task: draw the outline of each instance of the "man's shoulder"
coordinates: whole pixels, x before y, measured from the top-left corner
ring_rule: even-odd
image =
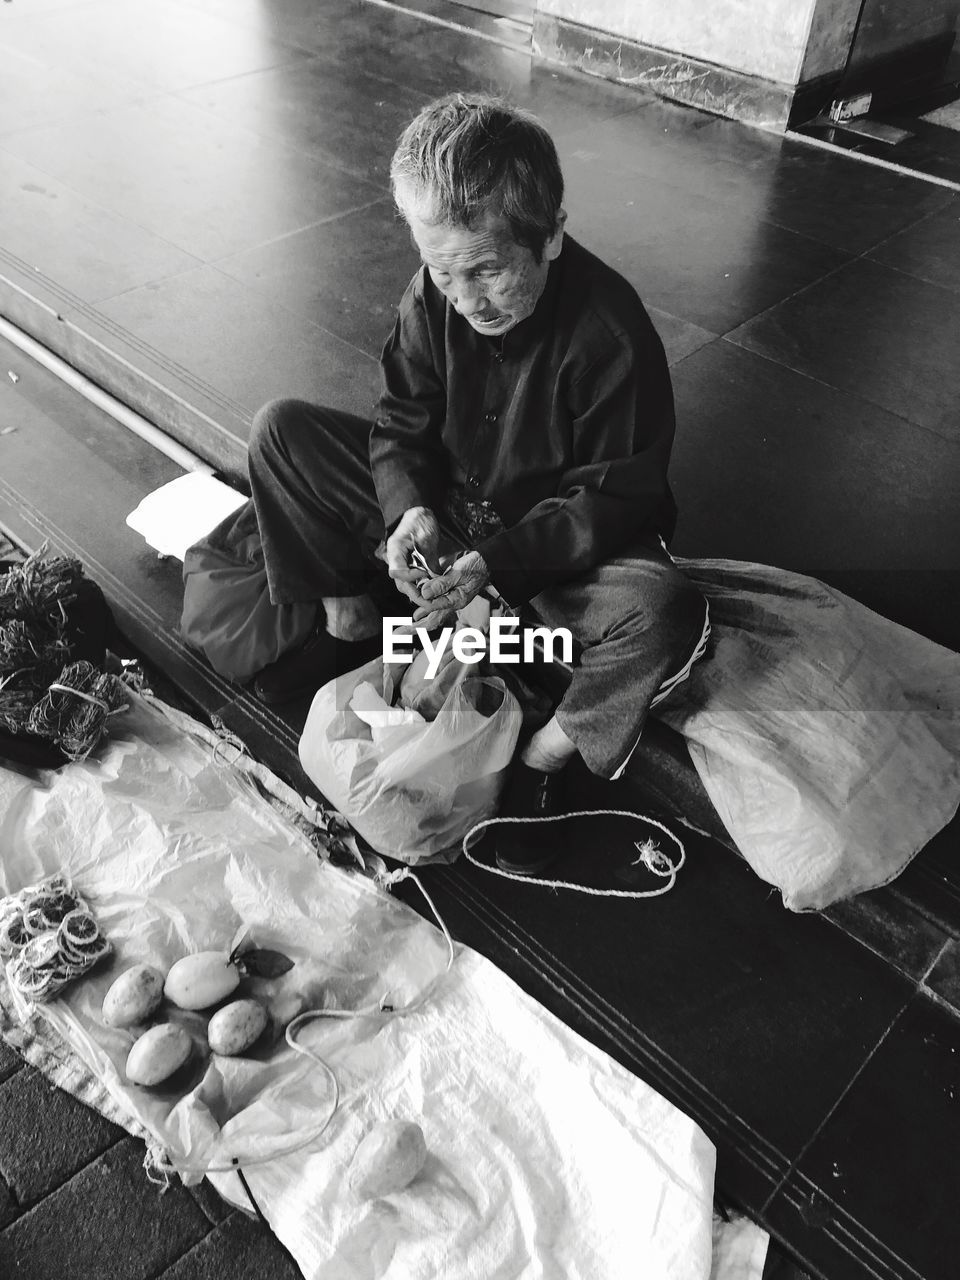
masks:
[[[569,235],[565,240],[563,253],[564,269],[559,312],[565,324],[580,341],[621,344],[630,347],[647,344],[655,334],[651,320],[637,290],[629,280]]]

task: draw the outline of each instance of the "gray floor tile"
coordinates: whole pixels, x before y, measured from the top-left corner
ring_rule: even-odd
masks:
[[[232,1280],[300,1280],[302,1273],[273,1235],[257,1222],[253,1222],[239,1214],[235,1214],[161,1275],[158,1280]]]
[[[678,363],[686,357],[715,339],[718,335],[653,306],[648,306],[649,313],[664,345],[668,362],[671,366]]]
[[[74,121],[81,116],[120,105],[153,92],[131,80],[101,76],[83,66],[67,67],[39,60],[5,43],[0,43],[0,136],[28,128],[65,121]],[[10,10],[7,6],[1,13],[7,23]]]
[[[575,153],[562,152],[567,190],[568,230],[632,282],[645,302],[714,333],[724,333],[805,287],[848,259],[842,252],[753,216],[723,208],[712,195],[695,193],[664,181],[653,182],[583,149]]]
[[[212,267],[205,267],[141,290],[132,291],[100,305],[99,310],[174,361],[184,365],[214,388],[246,406],[251,413],[275,396],[295,396],[335,405],[359,414],[370,414],[379,392],[379,367],[375,360],[318,327],[306,326],[302,318],[261,296]]]
[[[376,199],[383,190],[316,161],[305,166],[302,154],[219,120],[215,115],[180,99],[165,97],[98,115],[95,130],[84,122],[22,132],[0,139],[0,148],[18,155],[104,207],[206,261],[279,236]]]
[[[68,1094],[50,1085],[40,1073],[31,1068],[17,1073],[0,1086],[0,1172],[21,1206],[33,1205],[118,1141],[122,1131]]]
[[[24,1061],[16,1051],[4,1041],[0,1039],[0,1083],[24,1068]]]
[[[201,86],[179,95],[194,105],[208,110],[231,124],[242,125],[263,136],[272,137],[376,183],[386,193],[390,159],[401,131],[427,99],[418,91],[365,75],[351,58],[334,62],[314,57],[305,62]]]
[[[789,1232],[816,1274],[826,1276],[921,1277],[925,1280],[955,1280],[960,1252],[960,1218],[955,1211],[960,1188],[960,1166],[956,1158],[956,1117],[960,1086],[960,1021],[920,995],[895,1025],[765,1212],[773,1231]]]
[[[161,237],[114,213],[95,200],[83,196],[20,157],[7,154],[0,164],[0,201],[3,207],[3,248],[83,300],[95,301],[198,265],[198,260]],[[71,227],[69,236],[63,234],[65,225]]]
[[[262,0],[179,0],[185,6],[259,32],[266,32],[271,38],[293,44],[333,60],[351,59],[359,62],[371,49],[382,46],[393,48],[435,30],[435,26],[408,12],[377,5],[368,5],[351,0],[291,0],[265,5]],[[455,6],[447,4],[446,11],[455,11]],[[438,13],[445,8],[438,0]]]
[[[908,910],[903,898],[897,894],[896,881],[893,886],[858,895],[828,908],[824,915],[848,935],[857,939],[902,972],[920,982],[943,949],[948,935],[941,927],[916,912]]]
[[[874,248],[868,256],[875,260],[926,281],[960,292],[960,197],[952,199],[945,208],[918,221]]]
[[[57,8],[5,26],[3,44],[46,67],[83,68],[101,78],[123,83],[132,81],[155,90],[173,90],[208,81],[240,75],[304,57],[303,51],[275,40],[261,30],[240,26],[171,0],[141,0],[133,6],[125,0],[98,0],[94,3]]]
[[[914,426],[860,398],[837,390],[723,341],[701,348],[673,370],[679,426],[670,470],[681,511],[673,551],[687,556],[718,555],[778,565],[819,576],[841,569],[879,570],[906,578],[913,570],[954,570],[960,538],[960,505],[955,501],[959,446]]]
[[[0,1275],[23,1280],[150,1280],[210,1233],[210,1224],[185,1190],[174,1182],[165,1193],[148,1181],[142,1167],[144,1148],[142,1143],[127,1137],[0,1233]]]
[[[868,260],[857,260],[731,333],[730,340],[767,358],[860,397],[950,440],[960,441],[956,384],[960,368],[960,304],[955,293]],[[955,480],[954,501],[960,499]]]
[[[393,328],[398,304],[409,281],[420,265],[419,254],[412,248],[405,224],[397,216],[391,198],[364,209],[218,262],[218,269],[252,289],[378,358],[384,342]]]
[[[657,182],[668,182],[712,203],[719,221],[738,216],[764,220],[851,253],[859,253],[951,201],[948,191],[885,169],[864,164],[773,133],[747,127],[658,99],[634,113],[583,125],[581,131],[563,138],[567,151],[588,153],[598,168],[605,165]]]
[[[0,1231],[4,1230],[20,1214],[20,1209],[12,1192],[5,1179],[0,1175]]]

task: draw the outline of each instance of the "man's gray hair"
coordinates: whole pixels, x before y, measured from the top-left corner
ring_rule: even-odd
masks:
[[[544,126],[531,114],[493,96],[455,93],[428,103],[404,130],[392,160],[390,175],[394,198],[401,213],[407,218],[411,212],[427,223],[471,228],[486,212],[506,218],[516,243],[531,249],[539,263],[545,243],[556,233],[563,194],[563,180],[556,148]]]

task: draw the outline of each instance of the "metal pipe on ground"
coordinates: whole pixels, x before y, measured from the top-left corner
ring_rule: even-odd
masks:
[[[139,414],[115,398],[57,355],[0,315],[0,335],[99,409],[187,471],[214,475],[214,468]]]

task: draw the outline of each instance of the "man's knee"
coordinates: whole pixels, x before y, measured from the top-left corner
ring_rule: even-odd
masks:
[[[252,459],[282,452],[287,455],[303,436],[308,424],[309,405],[300,400],[285,398],[279,398],[267,402],[254,416],[248,449]]]

